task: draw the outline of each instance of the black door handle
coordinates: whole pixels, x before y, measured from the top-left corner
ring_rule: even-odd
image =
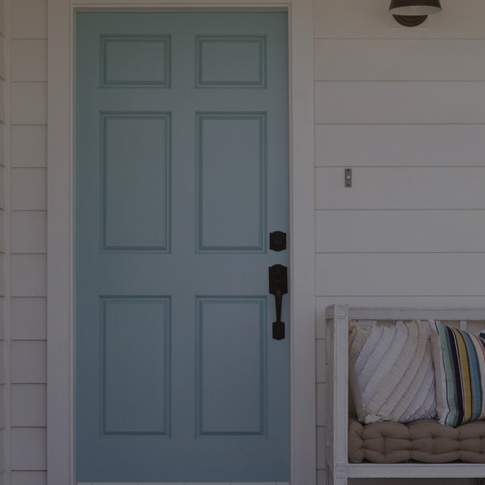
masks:
[[[282,296],[288,292],[287,285],[287,267],[277,264],[269,267],[269,293],[275,295],[276,315],[276,320],[273,324],[273,338],[277,340],[281,340],[285,338],[285,324],[281,321],[282,301]]]

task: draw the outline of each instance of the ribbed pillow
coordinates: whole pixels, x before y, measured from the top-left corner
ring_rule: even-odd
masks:
[[[361,325],[351,321],[349,329],[349,371],[351,391],[359,421],[366,423],[388,420],[404,423],[419,419],[436,417],[436,399],[433,367],[428,323],[414,321],[405,323],[399,322],[391,326]]]
[[[467,422],[485,419],[485,404],[484,400],[485,382],[485,338],[483,334],[477,335],[436,322],[431,322],[431,335],[433,358],[436,375],[437,411],[440,423],[455,427]]]

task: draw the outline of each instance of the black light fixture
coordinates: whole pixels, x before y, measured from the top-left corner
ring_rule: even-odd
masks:
[[[391,0],[389,11],[393,16],[396,21],[402,25],[409,27],[416,26],[422,24],[430,14],[439,13],[442,9],[439,0]]]

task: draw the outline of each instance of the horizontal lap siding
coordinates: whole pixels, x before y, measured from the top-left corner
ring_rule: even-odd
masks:
[[[443,4],[444,13],[429,17],[423,26],[411,29],[399,26],[387,12],[388,5],[380,0],[315,1],[315,189],[317,321],[316,326],[317,461],[319,485],[325,484],[324,436],[325,432],[325,376],[322,372],[325,360],[324,310],[327,305],[338,303],[365,306],[482,306],[485,293],[485,90],[484,36],[485,7],[472,0]],[[344,186],[344,168],[352,168],[352,188]],[[366,485],[369,481],[355,480],[355,484]],[[413,485],[431,483],[412,480]]]
[[[316,50],[315,65],[315,81],[467,81],[485,81],[485,64],[475,61],[481,57],[485,48],[485,40],[461,39],[457,40],[439,39],[389,39],[385,41],[373,39],[362,39],[358,41],[346,39],[318,39],[315,43]]]
[[[424,82],[419,81],[401,82],[371,81],[367,82],[341,81],[319,82],[315,83],[315,116],[317,124],[326,123],[330,124],[403,123],[451,124],[464,123],[485,123],[485,82]]]
[[[412,254],[406,253],[384,254],[362,254],[358,253],[340,254],[327,254],[323,253],[316,256],[317,272],[316,286],[318,295],[351,296],[457,296],[485,296],[485,254],[464,253],[454,254],[441,253],[441,254],[425,253]]]
[[[443,1],[442,5],[445,11],[429,18],[421,27],[411,28],[405,28],[395,23],[390,16],[387,11],[390,2],[384,2],[380,0],[368,0],[364,2],[357,0],[342,0],[338,1],[324,0],[319,0],[314,2],[314,34],[316,39],[355,39],[359,41],[366,39],[382,39],[386,41],[390,39],[445,39],[449,40],[458,39],[484,39],[485,11],[481,2],[477,0]]]
[[[47,147],[47,0],[11,0],[11,125],[10,134],[11,168],[10,180],[11,188],[10,240],[11,250],[10,266],[11,316],[10,322],[11,382],[11,485],[47,485],[46,471],[47,459],[46,453],[47,415],[46,411],[47,353],[46,330],[47,321],[46,308],[46,261]]]
[[[485,192],[483,188],[485,177],[485,167],[448,167],[444,168],[414,167],[396,167],[388,168],[360,167],[353,169],[352,188],[344,188],[344,170],[340,168],[329,168],[317,167],[315,177],[317,186],[316,195],[316,208],[324,210],[337,209],[391,209],[395,210],[412,209],[445,209],[450,210],[485,209]]]
[[[485,242],[483,238],[483,229],[485,225],[485,211],[481,210],[385,210],[317,210],[316,221],[317,253],[394,253],[398,252],[419,253],[460,253],[464,252],[485,253]]]
[[[416,166],[420,167],[437,166],[445,167],[450,166],[471,167],[484,165],[485,141],[485,124],[366,124],[321,125],[315,126],[316,162],[317,167],[359,167],[363,166],[404,167]],[[464,145],[467,149],[463,150]]]

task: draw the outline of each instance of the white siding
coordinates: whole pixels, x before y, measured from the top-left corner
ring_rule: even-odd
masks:
[[[316,156],[316,165],[320,167],[340,167],[381,166],[385,167],[416,166],[422,167],[433,166],[483,166],[483,154],[485,150],[485,124],[414,124],[366,124],[316,125],[315,130]],[[468,147],[466,151],[462,150],[464,146]]]
[[[32,298],[24,297],[22,298],[12,298],[11,305],[11,336],[13,340],[46,340],[47,313],[46,306],[46,298]]]
[[[29,39],[44,40],[47,38],[47,0],[12,0],[12,39],[17,40]]]
[[[424,82],[412,81],[407,82],[385,81],[354,82],[356,81],[327,82],[317,81],[315,85],[315,116],[317,124],[360,124],[373,123],[408,124],[421,123],[434,124],[485,123],[485,84],[481,82]]]
[[[38,82],[14,82],[12,85],[12,96],[11,100],[12,106],[12,123],[18,125],[39,125],[46,124],[47,118],[47,94],[46,83]]]
[[[36,385],[28,384],[13,384],[11,391],[11,400],[12,406],[11,421],[13,426],[46,427],[46,386],[43,384]]]
[[[42,470],[46,468],[46,451],[45,447],[46,437],[46,428],[15,427],[12,430],[11,451],[12,455],[12,470]]]
[[[322,81],[445,81],[456,81],[485,80],[485,64],[475,62],[482,54],[485,47],[485,40],[481,39],[474,40],[466,39],[449,40],[445,39],[394,39],[390,37],[385,41],[373,39],[361,39],[357,42],[349,39],[316,39],[315,44],[316,51],[315,62],[315,81]],[[434,26],[429,26],[428,30],[434,30]],[[445,6],[446,14],[449,6]]]
[[[378,0],[361,1],[357,0],[317,0],[315,4],[315,144],[317,322],[316,327],[317,379],[317,461],[319,485],[325,484],[324,440],[325,428],[325,379],[321,372],[324,360],[324,307],[333,303],[382,306],[481,306],[485,292],[485,194],[482,187],[485,176],[485,65],[482,60],[485,43],[482,25],[485,18],[485,7],[473,0],[443,3],[443,13],[431,17],[419,28],[400,27],[387,12],[388,4]],[[353,168],[353,187],[344,188],[344,168]],[[355,479],[354,484],[367,485],[369,481]]]
[[[47,0],[10,0],[11,11],[10,78],[11,83],[10,170],[10,249],[10,295],[11,409],[11,485],[46,485],[46,427],[47,423],[46,402],[46,229],[47,101],[47,39]]]
[[[23,39],[12,41],[12,56],[11,73],[12,81],[27,82],[47,82],[47,41],[39,39]]]
[[[18,211],[18,210],[11,213],[11,244],[21,253],[25,253],[42,254],[46,252],[46,212],[38,210],[30,210]]]
[[[411,209],[452,210],[485,209],[485,194],[483,190],[483,181],[485,177],[485,167],[391,167],[360,167],[353,169],[353,180],[351,188],[344,188],[344,169],[317,167],[315,177],[317,186],[316,197],[316,210],[368,209],[381,210],[386,209],[398,210]]]
[[[394,21],[387,11],[390,2],[379,0],[368,0],[364,2],[357,0],[315,0],[314,25],[316,39],[354,39],[359,42],[364,39],[382,39],[386,42],[390,39],[479,39],[484,39],[483,26],[485,22],[485,10],[482,3],[478,0],[443,1],[443,12],[430,17],[422,26],[414,28],[402,27]]]
[[[317,253],[393,253],[397,252],[426,253],[442,253],[483,252],[483,229],[485,225],[485,212],[481,210],[470,211],[422,210],[417,211],[411,210],[320,210],[316,214]]]
[[[15,125],[11,127],[11,157],[12,167],[25,167],[29,168],[40,167],[45,167],[47,159],[47,138],[46,125]],[[30,143],[25,143],[27,139]]]
[[[47,477],[46,472],[32,471],[13,471],[11,477],[11,485],[47,485]]]

